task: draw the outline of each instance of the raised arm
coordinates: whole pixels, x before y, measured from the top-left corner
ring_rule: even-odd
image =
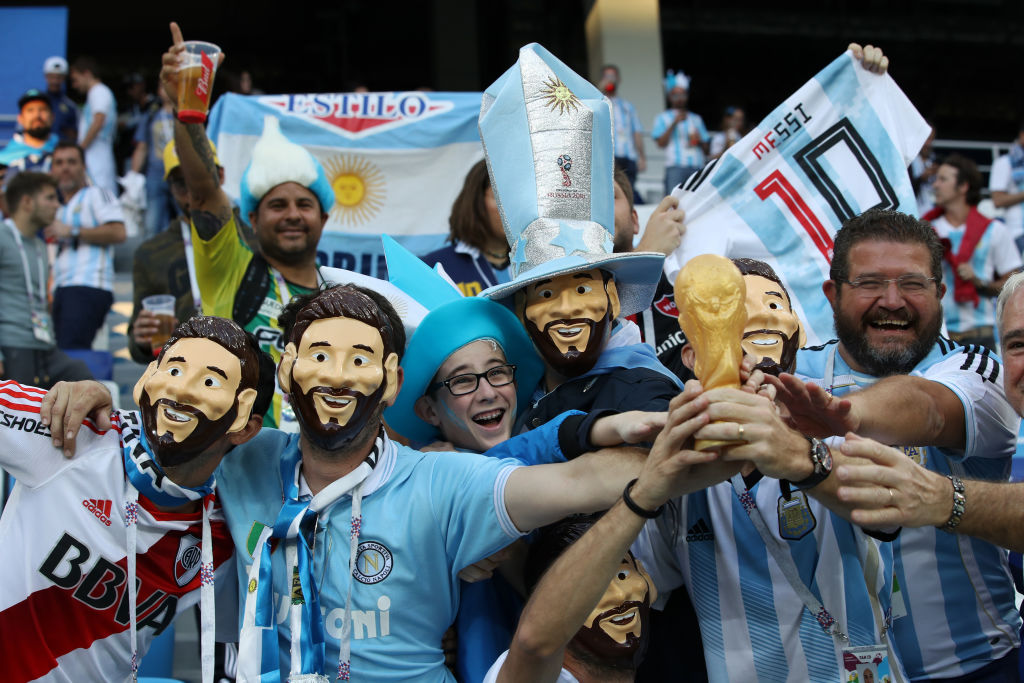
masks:
[[[893,445],[927,445],[963,450],[966,445],[966,431],[963,405],[953,391],[941,383],[919,377],[902,375],[885,378],[868,388],[839,399],[814,384],[784,373],[778,380],[768,379],[777,387],[779,399],[788,407],[795,426],[803,433],[821,438],[852,432]]]
[[[550,568],[537,585],[521,616],[507,656],[497,677],[498,683],[544,683],[557,681],[562,667],[565,648],[605,593],[616,572],[620,570],[623,558],[646,520],[634,513],[620,500],[580,538],[568,548]],[[639,480],[633,488],[632,498],[642,494],[642,484]]]
[[[205,126],[198,124],[185,124],[175,121],[175,144],[185,182],[189,192],[193,222],[200,237],[207,240],[212,238],[231,218],[232,207],[230,199],[221,187],[219,173],[212,148],[206,134]],[[170,99],[176,103],[179,84],[178,65],[184,50],[184,42],[180,28],[172,21],[170,27],[173,44],[163,56],[160,77],[162,86]]]
[[[644,480],[634,497],[638,502],[649,503],[656,507],[670,498],[716,483],[732,475],[729,471],[718,472],[717,454],[694,452],[686,449],[694,432],[708,421],[703,413],[707,405],[698,382],[691,381],[683,392],[671,402],[666,425],[657,438],[645,461],[640,449],[605,449],[565,463],[518,468],[509,477],[505,490],[505,503],[509,516],[519,529],[527,530],[551,523],[573,513],[608,509],[619,499],[626,483],[639,476]],[[725,463],[724,468],[734,467],[732,463]]]
[[[871,440],[848,435],[841,451],[860,459],[843,464],[834,473],[842,484],[838,490],[839,497],[854,509],[852,521],[865,526],[943,527],[953,516],[954,490],[951,479],[920,466],[900,451]],[[1024,484],[964,480],[964,506],[960,522],[953,530],[957,533],[973,536],[1015,551],[1024,552]]]
[[[629,509],[621,499],[621,493],[609,511],[559,558],[545,574],[523,612],[508,655],[498,675],[497,681],[556,681],[561,669],[565,648],[608,588],[629,547],[643,526],[645,519]],[[710,478],[724,479],[732,472],[722,469],[715,454],[685,450],[696,430],[707,423],[707,401],[700,397],[701,389],[699,383],[691,382],[683,393],[672,401],[666,425],[657,439],[628,496],[642,510],[655,511],[671,497],[699,488]],[[540,470],[536,467],[522,470]]]

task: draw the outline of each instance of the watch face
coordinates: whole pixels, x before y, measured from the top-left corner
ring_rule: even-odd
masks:
[[[826,474],[831,472],[833,464],[832,458],[829,447],[819,440],[815,440],[813,447],[816,463],[816,472],[824,473]]]

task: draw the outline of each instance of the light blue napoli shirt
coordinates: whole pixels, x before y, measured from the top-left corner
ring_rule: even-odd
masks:
[[[444,632],[454,620],[459,603],[459,570],[496,552],[521,536],[506,512],[503,492],[509,475],[521,462],[465,453],[421,453],[385,438],[381,456],[363,488],[361,533],[352,590],[352,670],[355,680],[392,681],[455,681],[445,665],[440,643]],[[264,429],[258,436],[227,454],[218,472],[218,490],[237,553],[240,586],[246,586],[251,559],[246,541],[255,522],[273,526],[283,503],[279,458],[300,435]],[[351,498],[346,494],[320,519],[314,554],[314,570],[319,586],[327,643],[325,659],[328,673],[337,665],[348,578]],[[275,611],[278,625],[282,681],[289,671],[290,633],[287,617],[290,582],[286,576],[283,553],[278,549],[272,554]]]

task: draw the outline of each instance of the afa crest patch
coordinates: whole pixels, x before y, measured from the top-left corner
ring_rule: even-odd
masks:
[[[898,447],[917,464],[923,466],[927,466],[927,451],[926,447],[904,446],[905,447]]]
[[[383,544],[373,541],[365,541],[358,545],[353,575],[355,579],[364,584],[376,584],[387,578],[393,569],[393,556],[391,551]]]
[[[787,501],[784,496],[779,496],[777,504],[780,536],[784,539],[792,541],[800,540],[814,529],[816,525],[816,520],[806,498],[806,494],[801,491],[793,491],[791,498]]]

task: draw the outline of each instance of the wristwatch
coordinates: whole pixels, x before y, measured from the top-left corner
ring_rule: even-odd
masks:
[[[792,482],[792,486],[798,489],[806,489],[814,487],[824,481],[832,471],[833,463],[832,457],[828,446],[818,439],[811,437],[806,437],[810,444],[810,458],[814,467],[812,474],[806,478],[796,482]]]

